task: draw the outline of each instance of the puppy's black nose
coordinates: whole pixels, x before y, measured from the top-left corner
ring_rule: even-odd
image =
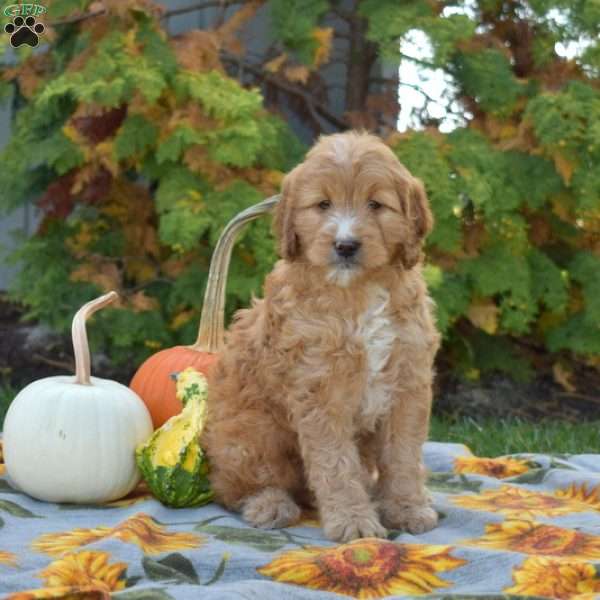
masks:
[[[333,244],[338,255],[345,258],[349,258],[355,255],[361,246],[361,241],[350,239],[337,241]]]

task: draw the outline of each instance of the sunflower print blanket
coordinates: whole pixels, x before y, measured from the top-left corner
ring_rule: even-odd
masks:
[[[431,492],[441,521],[437,529],[419,536],[391,530],[388,539],[364,539],[340,545],[325,540],[315,515],[306,515],[296,527],[267,531],[250,528],[237,516],[213,504],[194,509],[166,509],[141,485],[123,500],[100,506],[57,505],[38,502],[10,488],[0,456],[0,597],[15,600],[55,598],[144,600],[253,598],[299,600],[317,598],[550,598],[583,600],[600,599],[600,455],[544,455],[528,454],[490,459],[473,456],[465,445],[429,442],[424,449]]]

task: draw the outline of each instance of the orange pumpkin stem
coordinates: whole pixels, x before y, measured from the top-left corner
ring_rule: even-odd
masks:
[[[224,321],[225,293],[228,271],[233,247],[239,233],[247,223],[267,213],[271,212],[278,202],[280,197],[276,195],[248,208],[237,215],[227,224],[218,241],[211,259],[207,284],[200,322],[197,340],[190,348],[200,352],[217,353],[222,349],[224,338]]]
[[[83,305],[74,316],[72,324],[72,338],[75,357],[76,370],[75,377],[75,383],[86,385],[91,385],[91,362],[86,327],[86,321],[91,315],[100,309],[116,300],[119,296],[114,290],[104,295]]]

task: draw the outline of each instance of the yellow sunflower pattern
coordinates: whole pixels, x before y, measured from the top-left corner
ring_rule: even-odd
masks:
[[[4,564],[9,565],[16,566],[17,562],[17,559],[15,554],[11,552],[5,551],[1,551],[0,549],[0,564]]]
[[[11,595],[9,600],[21,600],[43,598],[86,597],[108,598],[111,592],[118,591],[125,588],[125,582],[124,575],[127,569],[127,564],[121,562],[111,563],[109,554],[104,552],[83,551],[69,554],[51,563],[39,573],[38,577],[42,579],[45,587],[40,589],[23,592]]]
[[[600,560],[600,537],[574,530],[525,520],[510,520],[499,523],[486,524],[485,534],[481,537],[464,541],[463,544],[519,552],[526,554],[597,560]]]
[[[515,486],[503,485],[498,488],[486,490],[479,494],[473,495],[460,495],[451,499],[452,503],[463,508],[477,511],[496,512],[511,517],[534,518],[538,516],[555,517],[580,512],[591,512],[600,511],[600,493],[597,488],[587,490],[585,485],[578,486],[573,484],[563,489],[558,489],[551,493],[541,492],[535,492]]]
[[[505,593],[540,596],[561,600],[565,599],[592,600],[600,591],[600,580],[595,567],[591,564],[584,562],[565,560],[542,556],[527,558],[522,565],[513,571],[513,585],[505,589]]]
[[[199,509],[168,509],[159,505],[142,483],[127,497],[102,507],[58,507],[33,501],[13,490],[0,474],[0,597],[15,600],[59,599],[86,600],[116,598],[122,593],[144,594],[147,588],[160,599],[174,597],[175,586],[219,586],[222,580],[235,589],[235,581],[268,580],[292,588],[299,599],[305,593],[330,592],[353,598],[368,599],[433,595],[451,599],[454,595],[473,598],[472,585],[489,594],[513,594],[527,597],[584,600],[600,599],[600,486],[595,472],[586,480],[581,470],[553,471],[552,482],[565,481],[549,486],[542,464],[551,464],[550,460],[535,463],[515,457],[490,458],[449,454],[446,465],[430,479],[436,507],[442,513],[439,527],[430,533],[412,536],[391,529],[388,539],[367,538],[336,545],[324,539],[317,511],[305,511],[296,525],[285,530],[266,531],[247,527],[239,518],[213,504]],[[277,587],[275,597],[263,591],[266,600],[286,596],[285,587]],[[498,569],[482,568],[484,558]],[[144,501],[144,512],[136,512],[135,505]]]
[[[454,459],[454,472],[461,473],[479,474],[500,479],[511,477],[527,472],[530,468],[530,463],[522,460],[509,457],[490,458],[486,458],[474,456],[461,456]]]
[[[104,552],[82,551],[68,554],[52,563],[38,574],[47,587],[68,586],[96,586],[108,592],[117,591],[126,587],[122,576],[127,569],[127,563],[110,563],[108,553]]]
[[[87,529],[82,528],[60,533],[45,534],[36,539],[31,545],[32,549],[53,556],[60,556],[67,552],[107,538],[112,538],[137,545],[146,554],[158,554],[166,552],[199,547],[203,542],[202,536],[185,532],[170,532],[164,527],[156,523],[152,517],[143,513],[139,513],[112,528],[103,526]]]
[[[450,582],[440,578],[439,573],[449,571],[465,564],[465,560],[452,556],[448,546],[425,546],[402,544],[368,538],[335,547],[309,547],[284,553],[268,564],[258,569],[260,573],[280,582],[291,583],[318,590],[333,592],[359,598],[382,598],[390,595],[405,594],[423,594],[450,587]]]
[[[79,586],[75,587],[69,586],[60,586],[56,587],[51,587],[39,588],[11,594],[5,600],[50,600],[54,599],[61,600],[110,600],[110,594],[96,586]]]

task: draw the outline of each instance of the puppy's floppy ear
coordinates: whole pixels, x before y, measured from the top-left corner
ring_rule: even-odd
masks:
[[[299,250],[299,243],[297,235],[294,229],[293,222],[295,186],[294,183],[298,173],[298,166],[285,176],[282,186],[281,198],[276,208],[273,223],[273,230],[278,242],[278,248],[280,256],[286,260],[294,260],[298,254]]]
[[[421,241],[430,233],[433,227],[434,221],[429,205],[424,186],[421,180],[413,177],[410,186],[408,208],[408,217],[413,223],[414,229],[417,236]]]
[[[408,179],[404,178],[398,188],[402,209],[407,220],[409,236],[402,244],[399,257],[405,269],[409,270],[420,261],[422,253],[422,246],[425,238],[433,228],[434,221],[423,183],[410,175]]]

